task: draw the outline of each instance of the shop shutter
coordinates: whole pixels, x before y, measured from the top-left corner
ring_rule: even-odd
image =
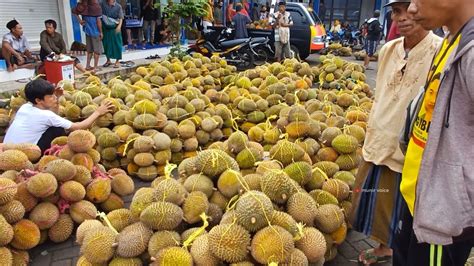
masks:
[[[48,19],[54,19],[58,25],[57,31],[62,33],[60,16],[59,11],[59,0],[0,0],[0,33],[3,37],[4,33],[8,33],[8,29],[6,27],[7,22],[14,18],[23,26],[24,35],[28,40],[33,50],[39,49],[40,34],[45,28],[44,21]]]

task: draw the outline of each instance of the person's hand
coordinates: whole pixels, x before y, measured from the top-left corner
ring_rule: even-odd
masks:
[[[25,59],[21,54],[17,53],[16,56],[19,65],[23,65],[25,63]]]
[[[79,21],[80,25],[84,26],[86,24],[85,20],[80,19],[82,20]]]
[[[59,87],[55,88],[54,94],[59,98],[60,97],[64,94],[64,90],[63,87]]]
[[[102,41],[103,39],[103,34],[101,32],[99,35],[100,40]]]
[[[115,30],[116,33],[120,33],[121,32],[121,28],[117,26]]]
[[[111,101],[107,100],[104,100],[100,106],[99,106],[95,112],[97,112],[100,116],[110,112],[113,110],[114,110],[115,107]]]

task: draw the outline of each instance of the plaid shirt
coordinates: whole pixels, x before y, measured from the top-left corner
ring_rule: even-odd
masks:
[[[285,12],[282,18],[281,17],[282,22],[288,24],[292,25],[293,23],[292,17],[291,16],[289,12],[285,11]],[[278,15],[281,14],[279,11],[272,14],[270,20],[271,18],[271,25],[275,25],[278,19]],[[275,30],[275,41],[280,41],[279,32],[276,27]]]

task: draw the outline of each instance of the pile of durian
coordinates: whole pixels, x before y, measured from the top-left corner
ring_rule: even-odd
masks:
[[[74,133],[82,142],[72,149],[65,137],[55,140],[52,152],[57,156],[87,168],[93,161],[94,171],[101,168],[95,193],[86,193],[85,198],[98,205],[103,212],[97,219],[97,211],[81,220],[75,239],[81,246],[82,256],[77,264],[141,265],[148,263],[159,265],[217,265],[221,263],[240,265],[269,264],[303,265],[331,260],[337,255],[337,246],[344,241],[347,230],[347,218],[351,210],[351,193],[361,156],[361,148],[372,103],[372,91],[366,83],[362,67],[332,55],[322,56],[320,65],[311,67],[306,63],[291,59],[238,73],[221,58],[192,55],[179,60],[172,58],[141,67],[127,77],[117,77],[103,84],[96,75],[74,84],[64,83],[65,94],[60,99],[60,114],[74,121],[83,119],[91,114],[103,100],[112,101],[115,107],[112,113],[100,117],[91,130]],[[125,177],[114,187],[114,181],[118,176],[135,177],[152,184],[134,192],[133,180]],[[124,206],[120,196],[135,192],[130,206]],[[16,105],[0,113],[11,119],[20,105]],[[11,98],[13,103],[25,102],[21,91],[19,96]]]
[[[320,51],[318,52],[322,55],[326,55],[331,54],[335,56],[347,57],[351,56],[353,52],[351,47],[345,46],[339,43],[331,43],[328,47],[323,49]]]
[[[79,130],[66,137],[57,138],[53,144],[53,148],[47,151],[49,155],[42,156],[41,151],[36,145],[28,144],[2,144],[3,150],[0,154],[0,210],[0,265],[27,265],[29,260],[28,251],[36,246],[49,240],[55,243],[65,242],[72,234],[75,226],[87,219],[95,219],[98,210],[107,212],[124,207],[123,196],[134,193],[134,181],[122,169],[113,169],[107,173],[98,164],[100,156],[93,148],[95,144],[95,136],[88,131]]]
[[[353,55],[356,60],[364,60],[364,59],[366,55],[367,54],[365,50],[360,50],[362,51],[354,52]],[[370,58],[370,61],[377,61],[378,59],[379,52],[378,51],[372,56],[374,57]]]

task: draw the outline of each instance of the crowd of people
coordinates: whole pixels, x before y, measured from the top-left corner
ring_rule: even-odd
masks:
[[[100,55],[105,55],[107,60],[101,67],[112,67],[116,68],[120,67],[124,42],[122,32],[124,28],[124,11],[121,5],[114,0],[83,0],[72,9],[72,13],[76,18],[85,33],[86,65],[82,65],[78,58],[70,54],[76,68],[82,72],[89,71],[93,73],[102,69],[98,66]],[[43,72],[42,62],[54,56],[62,57],[70,52],[61,33],[57,32],[57,22],[51,19],[45,20],[45,30],[40,33],[40,56],[33,54],[27,38],[23,32],[23,27],[20,22],[14,19],[8,22],[6,26],[9,32],[3,36],[2,41],[0,58],[5,60],[9,72],[19,68],[36,68],[39,74]],[[153,6],[153,0],[141,0],[141,15],[143,19],[143,26],[139,29],[138,43],[166,44],[170,41],[171,33],[168,20],[164,17],[160,19],[160,23],[156,23],[158,10]],[[127,28],[127,42],[131,47],[131,30]]]
[[[137,37],[138,45],[133,45],[132,34],[132,28],[126,28],[127,40],[128,47],[132,49],[137,48],[146,49],[147,45],[149,47],[153,47],[156,45],[165,45],[170,43],[172,35],[169,25],[169,15],[165,12],[162,14],[159,9],[155,5],[155,0],[140,0],[140,4],[139,17],[142,22],[142,26],[137,28]]]
[[[280,61],[285,58],[290,58],[290,27],[293,26],[293,20],[290,13],[286,11],[286,2],[282,1],[278,2],[278,10],[270,15],[269,10],[276,6],[270,6],[270,1],[258,1],[251,7],[247,0],[242,0],[242,3],[237,3],[233,0],[229,0],[225,13],[226,15],[227,26],[235,29],[234,39],[249,38],[248,29],[248,25],[253,21],[257,21],[262,20],[267,21],[273,27],[275,36],[275,60]],[[205,35],[210,31],[209,26],[223,26],[223,7],[223,1],[219,0],[215,6],[213,1],[209,0],[209,5],[213,12],[209,11],[206,16],[202,18],[202,30]]]
[[[379,243],[376,248],[365,250],[359,254],[359,263],[369,265],[384,261],[392,257],[393,265],[413,266],[424,265],[464,265],[474,245],[474,182],[472,164],[474,148],[470,142],[474,135],[474,128],[470,117],[474,112],[473,98],[474,26],[474,2],[466,0],[437,1],[431,0],[390,0],[388,4],[392,9],[391,17],[401,37],[387,42],[381,49],[379,53],[374,104],[369,118],[363,152],[364,160],[357,173],[353,199],[354,207],[351,219],[353,229],[365,234]],[[380,36],[369,39],[369,50],[373,48]],[[431,30],[443,28],[444,39],[436,35]]]
[[[154,0],[140,0],[140,17],[143,26],[138,27],[138,46],[134,45],[132,39],[132,28],[125,28],[125,19],[123,7],[114,0],[82,0],[72,9],[72,13],[80,24],[85,34],[85,42],[86,58],[85,67],[77,58],[70,54],[77,69],[82,72],[88,71],[93,72],[100,71],[102,67],[110,67],[119,68],[121,64],[123,45],[127,43],[129,48],[134,49],[138,47],[145,49],[147,44],[152,47],[156,44],[164,45],[171,41],[172,35],[169,25],[169,20],[166,13],[161,14],[155,6]],[[276,7],[270,5],[270,1],[264,0],[256,1],[252,7],[247,0],[243,0],[239,3],[229,0],[225,11],[222,0],[216,2],[209,0],[209,9],[205,16],[195,26],[205,34],[209,31],[208,26],[224,26],[224,10],[226,15],[226,26],[235,27],[235,38],[248,38],[247,25],[253,21],[266,20],[275,30],[276,60],[289,57],[289,28],[293,23],[290,13],[285,11],[285,2],[278,3],[279,10],[270,16],[269,10]],[[2,43],[1,58],[7,62],[7,70],[11,72],[18,68],[37,68],[39,74],[44,71],[41,62],[50,57],[67,55],[69,51],[62,35],[57,30],[57,22],[49,18],[45,23],[45,29],[40,35],[40,43],[41,49],[39,57],[33,54],[20,22],[15,20],[10,21],[6,27],[11,31],[3,36]],[[103,65],[99,67],[99,59],[101,55],[105,55],[107,60]]]
[[[244,19],[251,23],[252,21],[267,20],[269,19],[270,2],[266,0],[255,1],[252,6],[247,0],[241,0],[239,3],[234,0],[229,0],[225,8],[224,5],[223,0],[219,0],[215,2],[213,0],[209,0],[209,9],[205,16],[203,16],[200,20],[196,20],[196,28],[201,29],[205,34],[208,30],[208,27],[213,26],[227,26],[232,27],[234,24],[233,19],[238,13],[245,16],[249,19]],[[226,22],[224,24],[224,17]]]

